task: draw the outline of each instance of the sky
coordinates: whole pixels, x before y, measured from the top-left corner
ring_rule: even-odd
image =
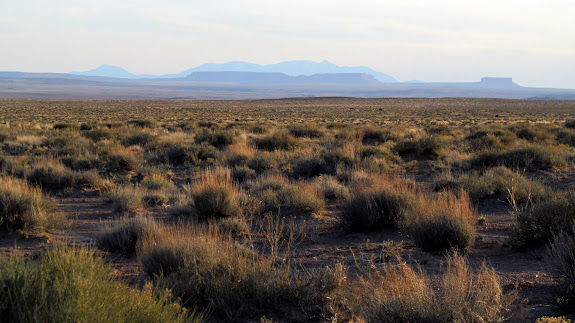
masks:
[[[244,61],[261,64],[271,64],[289,60],[329,61],[340,66],[365,66],[390,75],[401,81],[413,80],[455,82],[474,82],[485,76],[512,77],[519,85],[575,89],[575,0],[467,0],[428,0],[424,1],[408,0],[300,0],[280,1],[258,0],[187,0],[0,0],[0,71],[47,72],[87,71],[103,64],[119,66],[135,74],[158,74],[177,73],[205,63],[222,63],[230,61]]]

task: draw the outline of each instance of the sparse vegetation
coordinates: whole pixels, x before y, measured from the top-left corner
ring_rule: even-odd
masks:
[[[517,321],[534,321],[547,315],[564,315],[555,309],[556,299],[570,311],[571,229],[575,221],[573,183],[575,167],[575,102],[447,98],[443,99],[389,99],[317,98],[250,101],[128,101],[0,100],[0,253],[24,256],[17,268],[40,268],[42,253],[58,243],[97,246],[100,250],[88,253],[97,263],[102,255],[112,263],[102,276],[111,295],[89,297],[102,299],[102,309],[113,299],[119,304],[150,304],[149,312],[171,313],[145,319],[130,311],[126,317],[141,317],[140,321],[179,321],[197,307],[209,321],[291,321],[498,322],[506,320],[509,296],[504,292],[515,288],[530,310],[513,309]],[[69,304],[92,304],[77,293],[65,301],[57,300],[54,306],[16,307],[17,298],[0,300],[0,311],[15,309],[33,321],[51,321],[59,304],[77,321],[94,320],[80,308],[72,310]],[[58,293],[77,283],[63,280],[48,293]],[[540,266],[545,245],[550,249],[549,267]],[[122,315],[122,308],[100,317],[104,320]],[[27,288],[45,283],[35,278],[22,288],[29,295]],[[97,287],[86,287],[91,276],[86,276],[85,293],[100,293]],[[453,253],[455,249],[469,257],[470,265]],[[547,291],[555,284],[561,289],[554,298]],[[70,270],[80,274],[84,269],[70,265]],[[483,259],[495,268],[480,265]]]

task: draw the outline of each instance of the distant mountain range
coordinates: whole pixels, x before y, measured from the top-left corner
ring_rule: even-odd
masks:
[[[120,67],[106,65],[102,65],[90,71],[78,72],[69,73],[75,75],[108,77],[132,79],[151,79],[174,78],[184,78],[195,72],[246,72],[269,73],[282,73],[288,76],[308,76],[316,74],[341,74],[343,73],[366,74],[370,75],[377,80],[383,83],[397,83],[396,79],[388,75],[363,66],[355,67],[343,67],[324,61],[320,63],[306,60],[280,62],[276,64],[262,65],[252,63],[237,61],[220,64],[210,63],[186,70],[180,73],[175,74],[153,75],[140,75],[131,73]]]
[[[81,99],[252,99],[302,97],[326,97],[324,96],[377,98],[386,97],[469,97],[552,100],[575,100],[575,90],[523,87],[513,82],[512,78],[494,77],[484,77],[478,82],[404,82],[386,83],[367,73],[320,73],[309,75],[289,75],[285,73],[275,72],[215,71],[195,71],[180,77],[146,77],[130,78],[134,75],[121,69],[112,67],[99,68],[98,76],[82,74],[78,75],[67,73],[42,73],[0,72],[0,98],[58,98]]]

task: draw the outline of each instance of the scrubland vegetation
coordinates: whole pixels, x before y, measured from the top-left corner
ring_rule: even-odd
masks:
[[[575,102],[453,99],[427,100],[402,99],[360,100],[337,98],[243,102],[223,101],[64,101],[0,100],[0,227],[0,321],[28,322],[61,321],[209,321],[270,322],[275,321],[438,322],[565,321],[575,316],[573,292],[575,281],[575,146]]]

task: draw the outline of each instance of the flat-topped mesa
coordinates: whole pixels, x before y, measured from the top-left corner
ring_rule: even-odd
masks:
[[[520,87],[519,85],[513,82],[512,78],[502,77],[483,77],[479,83],[480,85],[484,87],[495,88],[516,88]]]

